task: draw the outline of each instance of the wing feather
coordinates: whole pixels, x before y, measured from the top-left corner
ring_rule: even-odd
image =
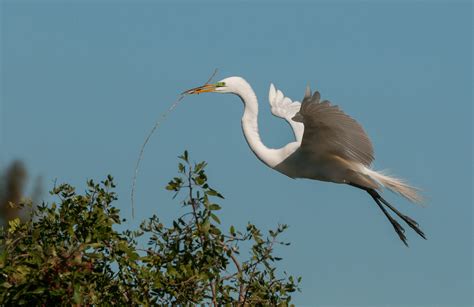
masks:
[[[318,155],[332,154],[340,156],[348,160],[357,161],[368,167],[374,159],[374,154],[373,147],[367,135],[364,130],[358,122],[343,112],[337,105],[333,105],[327,100],[320,102],[320,93],[316,91],[312,96],[308,87],[299,111],[293,118],[293,120],[304,123],[304,132],[301,147],[302,150],[310,151]]]
[[[285,119],[289,123],[293,130],[295,138],[299,143],[303,137],[304,127],[302,123],[293,120],[292,118],[297,114],[301,107],[301,103],[296,101],[294,102],[289,98],[284,96],[283,92],[275,88],[271,83],[269,93],[269,101],[271,108],[272,114],[278,117]]]

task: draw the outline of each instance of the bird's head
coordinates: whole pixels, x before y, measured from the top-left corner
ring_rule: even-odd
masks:
[[[239,94],[240,91],[245,88],[250,87],[244,79],[240,77],[228,77],[217,82],[213,84],[209,83],[183,92],[183,94],[189,94],[187,95],[205,93],[209,92],[218,93],[230,93]]]

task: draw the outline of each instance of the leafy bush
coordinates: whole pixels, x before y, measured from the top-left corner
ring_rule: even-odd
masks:
[[[255,225],[249,224],[244,231],[237,231],[233,225],[227,232],[221,228],[217,213],[220,207],[215,201],[224,197],[209,186],[205,170],[206,162],[191,164],[186,151],[180,158],[177,176],[170,181],[166,188],[176,194],[185,194],[184,200],[180,203],[187,211],[167,226],[155,215],[142,223],[138,231],[117,232],[113,227],[121,222],[118,209],[111,204],[117,199],[113,190],[115,186],[111,175],[99,184],[88,180],[85,195],[77,194],[72,186],[65,184],[54,187],[51,193],[57,196],[59,202],[39,206],[25,223],[17,219],[10,220],[6,227],[0,228],[0,305],[106,305],[211,304],[215,306],[224,304],[241,305],[288,305],[291,299],[290,294],[297,290],[300,279],[276,273],[275,262],[282,259],[274,256],[274,244],[285,244],[276,239],[288,227],[282,224],[264,236]],[[251,246],[249,256],[243,261],[238,247],[248,241]],[[138,241],[147,241],[146,248],[141,249]]]

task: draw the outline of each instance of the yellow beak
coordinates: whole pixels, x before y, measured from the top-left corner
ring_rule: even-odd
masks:
[[[205,84],[205,85],[198,87],[190,89],[182,93],[182,94],[186,94],[188,95],[204,93],[209,92],[214,92],[216,88],[216,84]]]

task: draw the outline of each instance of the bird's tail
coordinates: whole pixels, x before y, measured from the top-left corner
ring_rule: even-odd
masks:
[[[396,193],[398,193],[410,201],[414,203],[418,203],[419,204],[423,202],[423,197],[419,194],[420,190],[417,188],[411,186],[406,182],[402,179],[390,176],[383,171],[379,171],[371,170],[367,168],[366,171],[368,176],[369,176],[382,186],[387,188]]]

